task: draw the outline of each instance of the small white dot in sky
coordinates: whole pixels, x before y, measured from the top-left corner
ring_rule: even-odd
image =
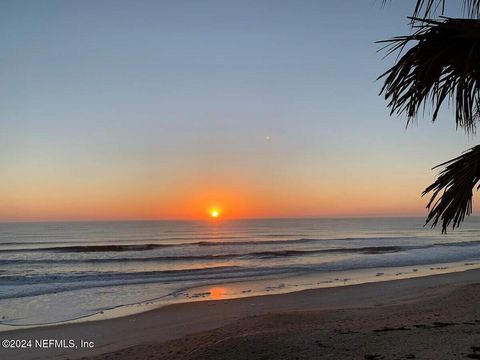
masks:
[[[265,138],[267,141],[271,139],[270,136],[267,135]]]

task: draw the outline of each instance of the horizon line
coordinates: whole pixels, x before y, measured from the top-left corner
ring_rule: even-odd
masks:
[[[52,223],[105,223],[128,222],[208,222],[210,223],[236,221],[252,221],[257,220],[261,221],[270,220],[320,220],[353,219],[377,219],[410,218],[426,218],[426,215],[347,215],[345,216],[315,216],[293,217],[266,217],[244,218],[230,218],[218,219],[202,218],[188,219],[184,218],[168,219],[98,219],[67,219],[63,220],[59,219],[55,220],[5,220],[7,221],[0,220],[0,224],[15,224]],[[478,217],[480,214],[473,214],[469,217]]]

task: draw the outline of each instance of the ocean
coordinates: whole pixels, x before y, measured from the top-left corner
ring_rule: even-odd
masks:
[[[29,326],[100,318],[147,310],[153,307],[182,301],[223,300],[239,297],[289,292],[309,288],[340,286],[359,283],[429,275],[480,267],[480,218],[471,218],[458,230],[442,235],[439,228],[433,229],[423,227],[424,218],[358,218],[354,219],[288,219],[221,221],[162,221],[7,223],[0,223],[0,322],[3,329],[19,326]]]

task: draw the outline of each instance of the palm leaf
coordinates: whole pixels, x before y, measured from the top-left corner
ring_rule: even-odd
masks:
[[[392,114],[407,114],[407,124],[430,105],[432,112],[432,121],[436,120],[439,111],[443,104],[454,104],[457,127],[463,127],[467,132],[474,131],[477,123],[480,119],[480,25],[480,0],[463,0],[465,14],[470,19],[454,19],[442,17],[436,21],[428,18],[432,16],[445,13],[446,0],[417,0],[411,20],[413,31],[411,35],[398,37],[385,41],[388,54],[399,52],[399,59],[395,65],[379,77],[385,81],[380,93],[384,95]],[[480,180],[480,145],[471,149],[460,156],[438,166],[444,166],[435,182],[425,189],[423,195],[432,194],[427,206],[429,213],[426,222],[434,227],[441,220],[443,233],[450,224],[454,230],[472,211],[472,202],[473,190]],[[391,0],[383,0],[384,4]],[[402,55],[404,48],[408,50]]]
[[[443,18],[439,20],[423,19],[415,18],[421,25],[415,26],[416,31],[410,35],[397,37],[381,42],[387,44],[388,54],[400,51],[414,43],[412,47],[401,56],[395,65],[378,78],[384,78],[385,82],[380,93],[384,95],[392,114],[399,114],[406,113],[408,119],[407,124],[431,104],[433,112],[432,121],[435,121],[442,105],[446,101],[455,105],[456,125],[470,131],[474,131],[476,123],[480,117],[480,20],[472,19],[459,19]]]
[[[416,3],[413,14],[413,18],[424,18],[424,19],[439,13],[442,15],[445,13],[446,0],[417,0]],[[480,0],[462,0],[465,12],[470,18],[475,18],[480,16]],[[384,5],[392,0],[383,0],[382,3]]]
[[[453,222],[452,227],[454,230],[472,211],[472,203],[473,189],[480,180],[480,145],[477,145],[458,157],[437,166],[438,167],[445,166],[433,184],[426,188],[422,195],[432,192],[432,196],[427,206],[430,211],[425,224],[431,223],[432,227],[436,226],[440,219],[442,223],[442,233],[446,232],[448,226]]]
[[[429,16],[439,12],[443,15],[445,11],[446,0],[417,0],[416,5],[414,11],[414,17],[421,17],[426,18]],[[463,0],[463,3],[465,11],[470,17],[477,17],[480,13],[480,0]]]

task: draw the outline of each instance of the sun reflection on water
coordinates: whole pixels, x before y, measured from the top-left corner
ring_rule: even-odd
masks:
[[[209,290],[211,299],[216,300],[224,299],[227,293],[227,289],[223,287],[214,287]]]

